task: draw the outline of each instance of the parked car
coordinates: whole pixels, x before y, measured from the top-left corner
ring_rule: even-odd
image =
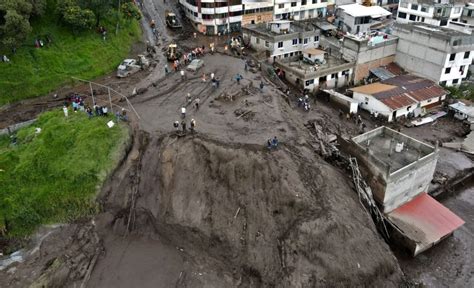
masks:
[[[187,66],[187,70],[195,72],[201,68],[204,64],[204,61],[200,59],[193,59],[190,64]]]

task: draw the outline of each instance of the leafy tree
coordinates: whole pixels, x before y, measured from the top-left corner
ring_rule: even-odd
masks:
[[[11,9],[7,9],[5,14],[3,24],[0,28],[0,39],[2,45],[8,47],[13,48],[17,47],[26,39],[27,35],[31,32],[31,28],[30,24],[28,20],[25,16],[18,13],[18,11]]]
[[[44,14],[46,7],[46,0],[28,0],[32,6],[31,16],[41,16]],[[58,1],[61,2],[63,1]]]
[[[73,31],[88,29],[92,28],[94,24],[95,18],[94,14],[91,10],[87,9],[82,9],[78,6],[72,6],[67,9],[63,15],[64,21],[73,28]]]
[[[128,2],[121,5],[121,10],[125,17],[125,18],[132,19],[140,20],[142,16],[138,8],[133,3],[129,2]]]
[[[90,9],[95,15],[96,22],[95,25],[97,28],[100,24],[100,22],[107,13],[113,8],[113,4],[118,1],[108,0],[77,0],[77,3],[83,8]]]

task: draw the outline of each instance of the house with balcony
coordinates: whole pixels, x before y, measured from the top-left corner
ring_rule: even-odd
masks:
[[[274,20],[302,20],[316,18],[320,18],[325,17],[327,12],[328,0],[274,0]]]
[[[462,31],[467,33],[471,33],[474,32],[474,3],[467,3],[463,8],[462,12],[461,19],[456,21],[452,20],[449,21],[448,27],[453,29]]]
[[[248,43],[255,50],[265,52],[265,57],[269,62],[273,62],[277,59],[289,57],[302,54],[302,51],[311,48],[315,48],[319,47],[319,42],[320,30],[309,23],[304,23],[294,22],[287,20],[279,20],[266,23],[254,24],[248,25],[242,28],[242,32],[245,43]]]
[[[182,6],[185,12],[185,14],[195,28],[200,32],[207,35],[220,35],[240,31],[241,29],[243,10],[242,0],[179,0],[179,2]]]
[[[335,21],[335,25],[340,29],[345,32],[352,34],[366,33],[370,31],[373,27],[378,26],[385,21],[390,19],[392,13],[383,8],[379,6],[372,6],[368,7],[355,3],[354,4],[342,5],[337,8],[336,13],[337,18]]]
[[[397,22],[402,23],[420,22],[438,26],[447,26],[450,21],[459,21],[462,15],[462,11],[465,4],[470,1],[464,0],[400,0],[398,8],[397,18]]]
[[[424,23],[414,23],[404,24],[396,23],[393,27],[392,34],[399,37],[395,59],[396,63],[405,70],[418,76],[424,77],[442,85],[449,86],[458,86],[466,78],[468,70],[472,62],[474,54],[474,34],[470,34],[448,28],[431,25]]]
[[[263,0],[259,1],[255,0],[242,0],[243,5],[242,26],[245,26],[251,24],[255,24],[269,22],[273,21],[273,13],[274,7],[273,0]]]

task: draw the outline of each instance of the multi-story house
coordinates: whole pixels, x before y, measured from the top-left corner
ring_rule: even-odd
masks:
[[[325,17],[327,12],[328,0],[274,0],[274,19],[277,20],[289,19],[292,20],[303,20],[312,18]]]
[[[400,0],[397,15],[397,22],[401,23],[420,22],[426,23],[437,26],[447,26],[450,20],[457,21],[461,18],[463,8],[467,0]]]
[[[474,55],[474,34],[470,34],[444,27],[440,27],[423,23],[416,23],[404,24],[398,23],[394,25],[392,34],[399,37],[395,60],[401,67],[413,74],[424,77],[446,86],[457,86],[466,78],[468,70]]]
[[[269,22],[273,20],[273,15],[274,5],[273,0],[259,0],[261,1],[253,0],[243,0],[243,9],[242,26],[250,24],[255,24],[260,23]]]

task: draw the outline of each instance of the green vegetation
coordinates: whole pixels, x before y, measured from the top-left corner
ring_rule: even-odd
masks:
[[[133,43],[139,41],[141,34],[140,26],[136,18],[130,19],[129,15],[120,17],[113,5],[116,1],[95,0],[85,1],[77,1],[87,3],[91,8],[79,10],[76,5],[67,16],[70,23],[61,18],[56,8],[61,1],[48,0],[44,17],[33,17],[31,21],[32,31],[28,35],[23,45],[17,49],[16,54],[12,54],[10,47],[6,45],[0,46],[0,55],[6,54],[11,59],[9,63],[0,63],[0,105],[24,99],[43,95],[56,89],[61,85],[68,84],[72,76],[89,79],[105,74],[115,69],[128,54]],[[107,30],[106,40],[104,41],[98,27],[89,29],[92,19],[95,25],[104,26]],[[35,48],[35,42],[39,38],[46,45],[41,48]],[[117,21],[120,28],[117,35],[115,33]],[[2,11],[0,6],[0,28],[1,26]],[[105,1],[109,4],[104,6]]]
[[[458,99],[465,99],[469,100],[474,101],[474,84],[468,83],[464,83],[460,85],[462,86],[456,87],[443,87],[450,92],[450,96],[453,98]]]
[[[9,137],[4,136],[0,137],[0,237],[19,237],[28,235],[40,224],[69,221],[77,218],[95,213],[97,209],[95,198],[97,188],[104,180],[108,172],[116,166],[119,160],[119,155],[128,140],[128,129],[126,125],[117,125],[109,129],[106,124],[110,119],[102,117],[94,117],[89,120],[85,113],[69,113],[69,117],[65,118],[63,112],[57,110],[42,114],[33,125],[19,130],[17,134],[17,145],[12,145]],[[34,133],[36,127],[43,129],[39,134]]]

